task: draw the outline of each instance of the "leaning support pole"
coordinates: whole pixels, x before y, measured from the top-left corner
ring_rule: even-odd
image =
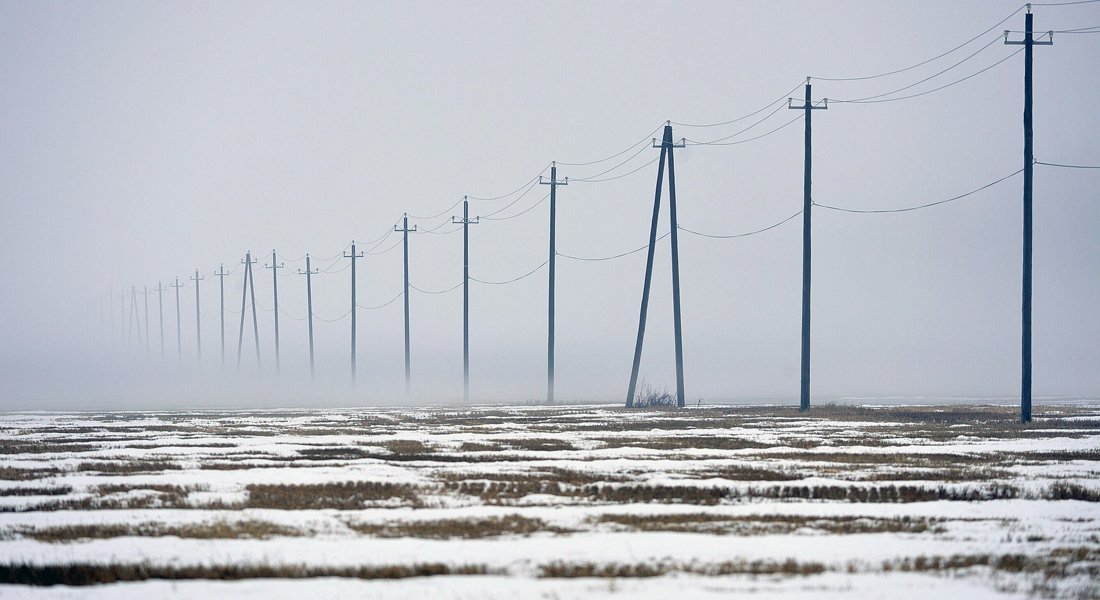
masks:
[[[670,140],[671,129],[667,128],[662,142],[652,215],[645,275],[640,309],[639,324],[634,355],[626,402],[626,408],[633,407],[634,403],[645,331],[653,265],[661,195],[666,157],[668,147],[665,142]]]

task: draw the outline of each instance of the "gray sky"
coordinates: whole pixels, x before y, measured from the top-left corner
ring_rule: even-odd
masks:
[[[37,2],[0,3],[0,236],[7,274],[0,295],[0,409],[403,402],[401,302],[359,313],[359,388],[348,388],[349,321],[315,322],[318,376],[309,386],[305,321],[282,317],[283,374],[272,377],[271,270],[260,269],[274,247],[288,268],[280,279],[280,301],[292,318],[306,314],[302,254],[333,258],[352,240],[376,240],[403,214],[436,215],[466,194],[489,198],[517,189],[552,161],[581,163],[606,157],[652,135],[664,121],[705,124],[733,120],[788,94],[806,76],[851,78],[918,64],[971,38],[1019,8],[1014,2]],[[916,212],[874,215],[814,210],[813,392],[819,398],[855,395],[1013,396],[1019,385],[1021,175],[963,200]],[[895,208],[942,200],[980,187],[1022,167],[1022,53],[964,83],[914,99],[874,104],[835,104],[814,114],[814,197],[817,202],[857,208]],[[687,398],[798,397],[802,222],[797,218],[769,232],[742,239],[716,240],[680,233],[680,249]],[[1100,203],[1097,171],[1037,167],[1035,189],[1035,394],[1100,396]],[[643,251],[612,262],[558,261],[558,396],[564,400],[621,400],[629,377],[645,262]],[[802,123],[756,141],[732,146],[692,146],[676,151],[679,224],[705,233],[730,234],[766,227],[801,209]],[[546,270],[508,286],[471,284],[471,390],[476,401],[538,401],[545,387]],[[1100,84],[1100,35],[1064,35],[1035,52],[1036,157],[1047,162],[1100,165],[1099,123],[1091,107]],[[646,243],[656,164],[621,178],[559,189],[558,252],[586,256],[614,255]],[[453,401],[461,397],[461,290],[443,295],[411,294],[415,401]],[[187,277],[200,269],[204,363],[196,366],[193,282],[181,290],[183,362],[177,365],[174,295],[164,294],[166,361],[159,360],[156,296],[151,297],[153,357],[109,340],[95,307],[115,291],[116,328],[123,317],[118,291]],[[547,257],[547,203],[514,218],[471,227],[471,273],[484,280],[506,280],[528,272]],[[226,305],[240,310],[240,260],[247,249],[255,253],[264,373],[246,350],[241,380],[232,376],[240,315],[227,313],[228,373],[219,368],[216,267],[237,268],[226,281]],[[674,388],[669,243],[659,243],[642,374],[656,386]],[[1023,29],[1023,11],[964,49],[918,69],[864,82],[815,81],[814,98],[851,99],[898,89],[947,68],[991,41],[1001,29]],[[411,283],[425,289],[448,289],[461,279],[461,234],[410,237]],[[359,304],[380,305],[401,290],[401,253],[398,247],[360,261]],[[319,261],[314,286],[315,315],[331,320],[348,312],[349,272],[344,261]],[[1035,9],[1038,31],[1100,25],[1100,3]],[[976,72],[1018,49],[996,42],[953,70],[898,95],[924,91]],[[657,156],[640,144],[612,162],[559,168],[560,177],[589,178],[641,153],[604,177],[625,174]],[[674,137],[702,141],[727,137],[756,121],[706,128],[674,126]],[[768,131],[799,115],[785,108],[737,140]],[[521,213],[548,192],[538,186],[498,217]],[[515,198],[471,202],[471,216],[490,214]],[[462,212],[459,206],[438,218],[413,222],[426,229]],[[659,232],[668,231],[666,195]]]

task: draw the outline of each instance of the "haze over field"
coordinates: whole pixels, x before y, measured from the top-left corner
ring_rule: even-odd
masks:
[[[462,292],[410,294],[413,397],[404,396],[402,302],[358,312],[359,386],[349,387],[349,321],[316,321],[317,381],[310,385],[301,256],[337,257],[351,240],[377,240],[407,211],[422,230],[461,214],[461,196],[494,197],[519,189],[552,161],[582,163],[604,158],[652,136],[670,118],[676,140],[712,141],[737,133],[756,119],[713,127],[686,127],[734,120],[789,95],[800,98],[802,79],[864,76],[914,65],[975,37],[1020,7],[1016,2],[502,2],[0,2],[0,250],[6,271],[0,298],[0,410],[186,406],[345,405],[456,401],[462,397]],[[854,396],[1013,397],[1019,389],[1021,180],[1018,175],[965,199],[921,211],[878,215],[814,210],[813,389],[815,398]],[[814,115],[814,200],[860,209],[899,208],[948,199],[1008,175],[1022,166],[1022,53],[965,82],[907,101],[864,104],[834,102]],[[768,232],[741,239],[710,239],[680,232],[680,254],[687,400],[798,397],[802,222],[797,218]],[[1100,397],[1100,201],[1098,171],[1035,167],[1035,395]],[[642,252],[605,262],[557,261],[557,392],[562,401],[622,400],[629,376],[645,262]],[[684,228],[725,235],[761,229],[802,208],[803,124],[797,122],[755,142],[726,146],[690,145],[676,150],[678,218]],[[546,269],[510,285],[470,284],[472,401],[535,401],[545,397]],[[558,192],[558,252],[597,258],[634,250],[647,241],[657,164],[608,182],[656,158],[658,150],[639,145],[614,160],[586,166],[559,164],[572,183]],[[1035,49],[1035,154],[1040,161],[1100,166],[1100,126],[1091,109],[1100,85],[1100,35],[1054,35],[1055,44]],[[517,203],[470,229],[471,275],[500,282],[525,274],[547,259],[547,208],[538,185]],[[813,81],[814,99],[848,100],[895,90],[940,72],[989,44],[970,60],[910,91],[919,93],[975,73],[1019,49],[993,40],[1002,29],[1022,30],[1022,11],[957,53],[894,76],[864,81]],[[674,387],[669,244],[658,243],[642,374],[658,387]],[[241,259],[247,250],[254,252],[263,370],[258,376],[247,330],[241,379],[234,375],[240,314],[227,313],[227,369],[220,368],[216,268],[226,263],[226,308],[241,309]],[[161,359],[153,294],[151,354],[122,334],[120,290],[171,282],[181,279],[181,361],[177,361],[174,295],[164,293],[166,358]],[[410,281],[424,290],[443,290],[461,282],[461,234],[410,236]],[[400,246],[358,263],[359,305],[380,306],[402,291]],[[315,315],[335,320],[349,309],[348,260],[319,260],[313,284]],[[1078,28],[1100,24],[1100,3],[1034,8],[1037,31]],[[282,374],[273,378],[270,252],[288,266],[280,280]],[[201,271],[203,361],[196,363],[193,273]],[[784,108],[738,140],[769,131],[799,115]],[[470,216],[491,214],[516,198],[471,201]],[[101,308],[112,292],[116,333]],[[397,235],[359,250],[387,251]],[[669,231],[665,203],[658,233]]]

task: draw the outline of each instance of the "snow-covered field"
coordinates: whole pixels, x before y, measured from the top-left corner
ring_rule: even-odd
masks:
[[[766,406],[627,411],[612,407],[594,407],[103,413],[23,413],[0,415],[0,597],[170,597],[319,598],[716,597],[737,593],[761,598],[1100,597],[1100,406],[1073,404],[1038,408],[1033,424],[1020,425],[1015,408],[988,406],[858,407],[822,406],[803,414],[792,408]]]

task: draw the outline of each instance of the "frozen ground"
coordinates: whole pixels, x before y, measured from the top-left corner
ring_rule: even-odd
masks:
[[[1073,403],[1038,410],[1033,424],[1019,425],[1014,408],[993,406],[819,407],[804,415],[788,407],[764,406],[627,411],[610,407],[115,413],[23,413],[0,415],[0,597],[84,597],[317,597],[462,598],[718,597],[736,593],[761,598],[1100,597],[1100,406]]]

